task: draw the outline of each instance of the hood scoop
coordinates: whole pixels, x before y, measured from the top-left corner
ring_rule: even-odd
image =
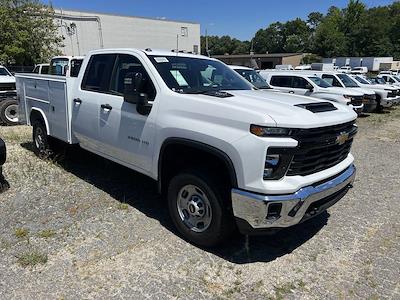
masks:
[[[298,104],[294,106],[296,106],[310,111],[314,113],[318,113],[332,111],[337,110],[337,109],[332,103],[326,102],[316,102],[318,103],[314,103]]]

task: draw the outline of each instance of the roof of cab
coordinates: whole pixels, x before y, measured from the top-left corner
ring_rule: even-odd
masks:
[[[88,51],[88,55],[105,52],[131,51],[140,52],[147,54],[145,55],[154,56],[171,56],[184,57],[201,59],[205,59],[209,60],[218,61],[217,59],[212,58],[202,55],[190,53],[181,52],[177,52],[159,49],[152,49],[148,48],[148,49],[126,48],[110,48],[108,49],[103,49],[93,50],[89,52]]]

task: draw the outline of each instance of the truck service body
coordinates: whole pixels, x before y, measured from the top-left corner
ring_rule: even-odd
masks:
[[[20,103],[21,122],[33,126],[33,137],[36,150],[41,155],[50,149],[49,137],[73,144],[78,144],[85,149],[130,168],[157,180],[160,192],[165,193],[172,219],[179,232],[190,242],[203,246],[212,246],[226,239],[237,226],[242,233],[251,233],[292,226],[322,212],[342,198],[351,186],[356,175],[350,148],[358,128],[354,123],[357,115],[347,106],[302,96],[279,93],[268,93],[256,89],[238,74],[220,61],[197,55],[137,49],[94,50],[86,56],[77,78],[26,74],[17,74],[17,92]]]

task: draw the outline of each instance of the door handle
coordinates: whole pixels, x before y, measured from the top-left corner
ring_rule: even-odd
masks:
[[[104,111],[105,110],[111,111],[112,110],[112,106],[111,106],[108,104],[102,104],[101,107]]]
[[[292,91],[289,91],[290,94],[294,94],[296,92]]]
[[[82,100],[79,98],[75,98],[73,101],[75,102],[73,103],[80,104],[82,103]]]

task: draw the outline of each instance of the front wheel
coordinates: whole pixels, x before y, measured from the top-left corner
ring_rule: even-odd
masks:
[[[235,228],[229,197],[225,191],[226,189],[216,183],[219,181],[212,180],[209,174],[193,170],[193,171],[184,172],[172,178],[169,185],[168,192],[168,203],[170,214],[174,224],[183,237],[194,244],[205,247],[211,247],[223,242],[232,234]]]

